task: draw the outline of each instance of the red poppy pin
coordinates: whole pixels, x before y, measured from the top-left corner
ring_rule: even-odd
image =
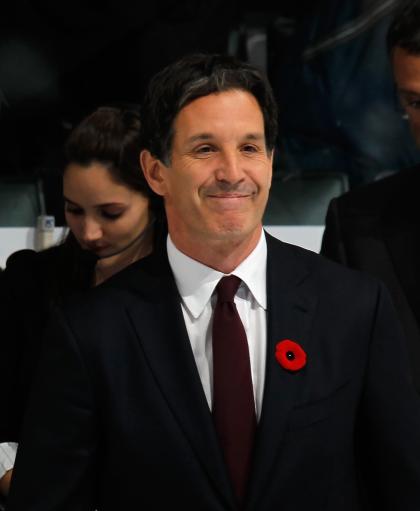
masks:
[[[277,343],[276,348],[275,356],[279,364],[285,369],[289,371],[294,372],[298,371],[306,365],[306,361],[307,357],[305,352],[299,344],[289,339],[285,339]]]

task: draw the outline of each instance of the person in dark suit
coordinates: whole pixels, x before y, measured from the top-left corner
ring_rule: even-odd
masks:
[[[107,283],[57,309],[49,325],[45,345],[18,452],[8,511],[151,509],[162,511],[174,507],[204,511],[265,510],[361,511],[369,500],[374,510],[420,509],[420,400],[409,377],[402,333],[386,288],[376,279],[329,261],[319,255],[270,237],[261,226],[270,186],[277,124],[276,106],[269,83],[259,69],[228,56],[195,54],[186,56],[158,72],[151,81],[141,111],[144,148],[141,154],[142,169],[151,188],[164,199],[169,231],[165,250],[157,251],[109,279]]]
[[[19,441],[22,420],[42,343],[42,337],[49,316],[55,305],[60,303],[73,293],[83,292],[106,281],[109,277],[150,252],[157,241],[164,224],[160,198],[151,191],[140,169],[139,158],[141,148],[139,112],[134,108],[109,106],[98,108],[82,120],[71,132],[66,145],[63,179],[64,207],[69,231],[64,241],[43,251],[20,250],[10,255],[0,278],[0,371],[3,387],[0,421],[0,493],[7,494],[14,459],[15,443]]]
[[[351,267],[368,272],[383,280],[390,291],[405,332],[416,389],[420,392],[420,252],[420,217],[418,209],[418,195],[420,188],[420,167],[413,167],[353,190],[331,201],[327,214],[321,249],[321,253],[327,257]],[[414,138],[420,148],[420,0],[409,0],[398,10],[388,32],[387,41],[398,94]]]

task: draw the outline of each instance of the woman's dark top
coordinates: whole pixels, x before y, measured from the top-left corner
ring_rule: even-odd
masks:
[[[18,441],[20,429],[33,377],[42,347],[43,334],[51,313],[55,307],[77,294],[79,300],[93,286],[94,272],[97,257],[90,252],[82,250],[71,234],[63,244],[38,252],[31,250],[22,250],[14,253],[8,258],[5,269],[0,272],[0,374],[1,382],[0,429],[0,442]],[[160,250],[166,239],[167,230],[166,223],[158,217],[154,224],[153,250]]]
[[[63,244],[43,251],[23,250],[14,253],[7,259],[6,268],[0,274],[0,368],[2,403],[0,410],[0,441],[17,441],[30,386],[42,345],[43,333],[48,319],[53,308],[66,298],[89,289],[92,285],[93,273],[97,258],[92,253],[82,250],[71,235]]]

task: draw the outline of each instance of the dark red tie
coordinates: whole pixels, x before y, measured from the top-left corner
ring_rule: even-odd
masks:
[[[245,331],[234,302],[234,297],[241,281],[238,277],[232,275],[221,279],[216,287],[217,295],[217,302],[214,310],[212,339],[213,345],[213,415],[216,428],[232,483],[239,502],[243,501],[251,465],[253,444],[256,427],[256,420],[254,400],[248,345]]]

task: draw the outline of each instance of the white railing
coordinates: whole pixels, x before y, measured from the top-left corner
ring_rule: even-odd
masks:
[[[266,226],[265,228],[269,233],[285,242],[294,244],[319,253],[324,226]],[[17,250],[28,248],[33,250],[37,245],[37,238],[38,234],[35,228],[20,227],[22,228],[0,228],[0,267],[4,268],[7,257],[12,253]],[[53,237],[53,242],[58,242],[64,237],[66,229],[62,227],[54,228]]]
[[[30,227],[4,227],[0,229],[0,267],[4,268],[7,257],[15,251],[27,248],[30,249],[35,249],[40,246],[39,232],[36,228]],[[67,228],[58,227],[54,229],[52,236],[52,243],[58,243],[64,236]]]

